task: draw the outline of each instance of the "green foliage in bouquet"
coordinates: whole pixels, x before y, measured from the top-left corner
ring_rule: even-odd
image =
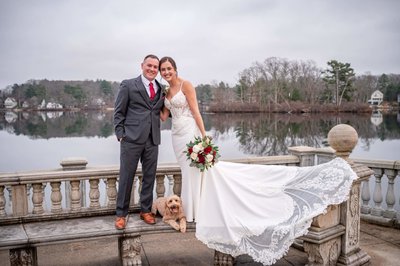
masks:
[[[208,136],[202,137],[199,136],[194,138],[194,141],[190,141],[187,145],[186,143],[187,148],[184,152],[186,155],[188,160],[190,160],[190,166],[198,168],[202,172],[212,167],[216,163],[217,163],[220,156],[218,147],[212,143],[212,137]]]

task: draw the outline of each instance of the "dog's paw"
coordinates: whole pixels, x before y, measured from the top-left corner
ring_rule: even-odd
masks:
[[[175,230],[180,231],[180,228],[178,224],[176,224],[172,225],[172,226]]]
[[[183,233],[187,232],[186,231],[187,226],[186,221],[185,217],[184,219],[183,217],[179,222],[180,227],[180,231]]]
[[[181,232],[184,233],[186,232],[186,226],[182,226],[180,229]]]

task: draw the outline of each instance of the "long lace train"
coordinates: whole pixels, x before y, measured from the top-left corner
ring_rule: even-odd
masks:
[[[256,261],[268,265],[275,263],[278,259],[285,255],[291,245],[297,237],[307,234],[313,217],[324,213],[328,205],[339,204],[347,199],[352,183],[357,177],[347,162],[339,157],[327,163],[310,167],[262,166],[237,164],[224,162],[220,162],[205,175],[204,184],[196,230],[196,237],[209,247],[218,251],[236,256],[243,254],[248,254]],[[221,188],[230,192],[221,194]],[[232,179],[238,179],[235,183],[232,187]],[[226,197],[229,193],[233,197]],[[225,176],[228,172],[230,177]],[[247,172],[243,176],[243,171]],[[251,187],[252,191],[248,191]]]

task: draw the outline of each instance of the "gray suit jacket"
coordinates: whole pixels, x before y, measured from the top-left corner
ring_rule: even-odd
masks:
[[[165,95],[161,85],[156,79],[155,81],[159,88],[155,99],[151,101],[142,81],[140,76],[136,78],[122,81],[115,103],[114,116],[114,124],[116,137],[119,139],[123,137],[125,141],[141,144],[145,143],[150,134],[155,145],[160,145],[160,111],[164,104]]]

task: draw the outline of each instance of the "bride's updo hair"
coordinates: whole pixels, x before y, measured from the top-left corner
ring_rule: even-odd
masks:
[[[172,57],[164,56],[166,57],[162,57],[159,62],[159,70],[161,70],[161,65],[166,62],[170,62],[173,67],[175,71],[177,71],[177,67],[175,62],[174,59],[170,58]]]

